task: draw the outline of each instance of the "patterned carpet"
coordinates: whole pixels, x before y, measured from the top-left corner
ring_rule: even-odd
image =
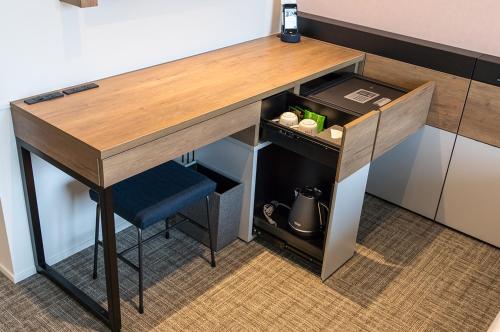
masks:
[[[287,252],[263,242],[245,243],[239,240],[218,253],[218,267],[212,270],[207,262],[208,251],[179,232],[173,232],[171,240],[160,238],[146,244],[145,315],[138,315],[135,306],[137,302],[136,273],[123,263],[119,263],[124,331],[422,331],[485,331],[500,309],[500,250],[458,233],[368,195],[365,203],[355,256],[323,284],[311,266]],[[42,276],[34,276],[16,286],[0,275],[0,331],[106,331],[105,327]],[[91,279],[92,247],[56,265],[57,269],[98,300],[105,301],[105,287],[101,262],[98,282]],[[118,234],[119,246],[135,241],[135,232],[129,229]]]

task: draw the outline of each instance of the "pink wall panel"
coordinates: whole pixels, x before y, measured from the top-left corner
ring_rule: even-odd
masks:
[[[500,0],[362,0],[297,0],[300,11],[306,12],[401,34],[484,53],[500,56]]]

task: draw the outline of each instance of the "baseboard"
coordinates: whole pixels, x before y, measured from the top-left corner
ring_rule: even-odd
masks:
[[[0,262],[0,272],[3,274],[9,279],[13,282],[16,283],[14,275],[11,270],[6,267],[2,264]]]
[[[46,260],[49,265],[53,265],[93,245],[94,243],[94,239],[93,237],[89,239],[86,239],[67,249],[63,251],[49,257],[46,257]],[[0,265],[0,271],[4,273],[7,277],[15,283],[17,283],[37,273],[34,265],[24,270],[14,274]],[[117,221],[116,226],[116,233],[120,232],[131,226],[128,222],[122,221]]]
[[[63,251],[49,257],[46,257],[46,260],[49,265],[53,265],[93,245],[94,245],[94,237],[85,240]],[[126,222],[122,221],[118,221],[115,228],[117,233],[125,229],[131,225]]]
[[[30,267],[25,269],[24,270],[14,274],[14,283],[18,283],[36,274],[36,269],[33,264],[33,266]]]

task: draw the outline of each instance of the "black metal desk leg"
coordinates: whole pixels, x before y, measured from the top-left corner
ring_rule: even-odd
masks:
[[[40,223],[35,187],[35,185],[30,152],[22,147],[18,143],[18,153],[20,161],[22,178],[26,204],[27,208],[29,225],[32,244],[33,253],[37,272],[42,272],[46,265]]]
[[[42,274],[62,289],[86,309],[92,313],[114,331],[119,331],[121,327],[121,321],[118,277],[114,219],[111,189],[103,189],[55,160],[41,151],[17,138],[18,152],[26,203],[35,264],[38,273]],[[46,263],[45,259],[43,241],[38,208],[32,164],[31,153],[35,154],[55,167],[100,193],[101,201],[101,207],[105,264],[107,294],[108,300],[108,310],[105,310],[102,306]]]
[[[104,260],[106,279],[106,283],[108,303],[108,312],[111,331],[119,331],[121,327],[121,321],[120,304],[117,259],[115,233],[115,225],[113,207],[112,188],[107,188],[100,191],[100,200],[103,242]]]

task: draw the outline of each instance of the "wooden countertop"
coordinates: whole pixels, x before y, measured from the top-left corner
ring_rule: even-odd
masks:
[[[256,101],[337,69],[364,60],[364,53],[308,38],[297,44],[283,43],[274,35],[172,62],[96,81],[100,88],[29,106],[21,100],[10,103],[13,112],[20,112],[23,116],[56,128],[88,146],[104,158],[108,157]]]

